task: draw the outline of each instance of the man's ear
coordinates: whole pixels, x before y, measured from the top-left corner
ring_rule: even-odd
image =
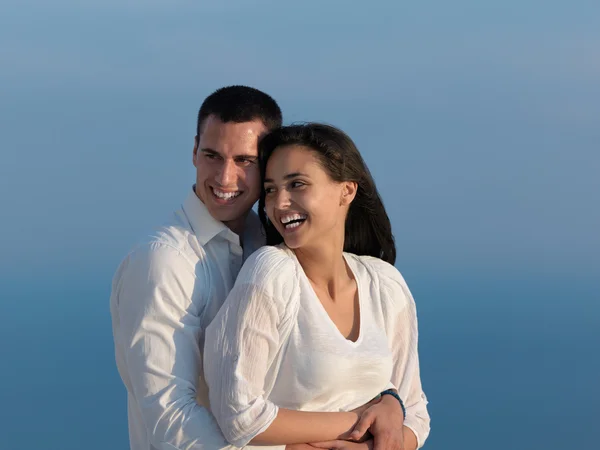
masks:
[[[342,182],[342,193],[340,203],[340,205],[349,206],[354,199],[356,195],[358,186],[356,182],[350,181]]]
[[[196,166],[197,166],[198,151],[199,141],[199,136],[196,135],[194,139],[193,156],[193,165]]]

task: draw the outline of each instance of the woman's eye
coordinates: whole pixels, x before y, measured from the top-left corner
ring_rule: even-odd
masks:
[[[266,194],[269,194],[273,192],[274,190],[274,188],[270,187],[265,187],[264,189]]]
[[[297,188],[305,185],[303,184],[305,183],[298,181],[294,181],[289,185],[293,188]]]

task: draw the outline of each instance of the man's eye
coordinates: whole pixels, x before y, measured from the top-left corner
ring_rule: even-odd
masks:
[[[213,160],[217,158],[217,156],[213,154],[209,154],[207,153],[203,156],[208,159]]]
[[[254,163],[254,160],[249,158],[242,158],[237,161],[240,166],[248,166],[253,163]]]

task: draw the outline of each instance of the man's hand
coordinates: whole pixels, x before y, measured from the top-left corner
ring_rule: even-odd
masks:
[[[378,403],[368,408],[361,416],[349,437],[350,440],[357,441],[364,437],[368,431],[374,436],[373,450],[404,450],[403,422],[404,418],[400,403],[392,395],[384,395]]]
[[[379,395],[364,405],[361,406],[352,410],[352,412],[358,413],[359,417],[371,407],[379,403],[382,399]],[[334,441],[329,441],[332,442]]]
[[[315,448],[321,449],[340,450],[373,450],[374,443],[372,438],[361,443],[342,440],[337,440],[324,442],[314,443],[310,445],[313,446],[312,450],[316,450]],[[300,449],[303,450],[310,450],[308,449]]]

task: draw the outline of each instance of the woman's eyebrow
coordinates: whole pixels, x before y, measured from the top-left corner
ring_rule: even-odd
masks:
[[[286,180],[300,176],[307,176],[306,174],[299,172],[295,172],[288,174],[283,177]],[[274,180],[269,178],[265,178],[264,182],[274,182]]]

